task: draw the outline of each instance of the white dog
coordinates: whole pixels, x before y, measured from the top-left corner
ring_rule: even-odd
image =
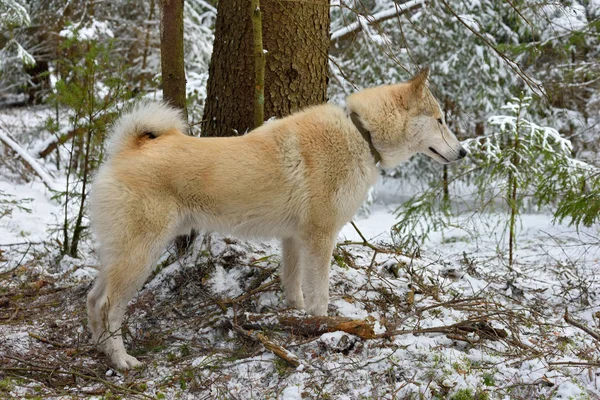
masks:
[[[326,315],[329,297],[329,271],[331,255],[338,232],[351,219],[378,177],[377,162],[384,168],[394,167],[418,152],[424,153],[441,163],[448,163],[466,156],[466,151],[446,126],[440,107],[426,86],[427,69],[405,83],[368,89],[349,96],[347,100],[348,112],[334,105],[315,106],[263,126],[244,136],[227,138],[197,138],[184,135],[186,125],[179,111],[160,103],[146,103],[136,107],[116,121],[108,147],[108,158],[96,175],[91,196],[92,227],[99,240],[99,255],[103,267],[88,297],[89,324],[94,340],[118,368],[128,369],[141,363],[126,353],[120,331],[126,306],[147,279],[159,254],[176,235],[188,232],[191,227],[206,231],[218,231],[247,236],[281,237],[283,246],[282,282],[287,303],[314,315]]]

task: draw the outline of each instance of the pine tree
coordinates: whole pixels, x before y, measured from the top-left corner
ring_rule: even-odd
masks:
[[[265,53],[265,119],[284,116],[312,104],[318,104],[326,101],[327,73],[327,57],[329,42],[329,15],[328,0],[318,0],[279,3],[275,0],[267,0],[260,3],[262,19],[262,36]],[[253,106],[255,70],[250,2],[238,0],[219,2],[218,7],[213,55],[211,61],[207,92],[207,101],[203,117],[202,134],[208,136],[224,136],[239,135],[255,127]]]

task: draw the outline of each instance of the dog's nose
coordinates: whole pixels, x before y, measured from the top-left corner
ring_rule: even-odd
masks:
[[[467,154],[467,152],[464,148],[461,148],[460,152],[459,150],[459,154],[460,158],[464,158]]]

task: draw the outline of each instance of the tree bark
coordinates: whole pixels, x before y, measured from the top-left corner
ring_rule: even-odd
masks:
[[[330,19],[329,8],[329,0],[290,1],[270,0],[262,2],[263,22],[263,39],[267,55],[265,78],[265,97],[269,100],[265,101],[265,118],[282,117],[311,105],[320,104],[326,101],[329,36]]]
[[[311,0],[301,1],[261,0],[262,30],[263,47],[266,51],[265,64],[264,118],[282,117],[310,105],[323,103],[326,99],[328,50],[329,46],[329,0]],[[202,127],[202,136],[225,136],[240,135],[255,127],[253,100],[255,92],[255,63],[251,17],[251,2],[242,0],[223,0],[218,3],[215,37],[207,87],[207,102],[205,106]]]
[[[215,25],[215,37],[209,70],[209,78],[207,84],[207,99],[204,110],[203,121],[201,126],[202,136],[237,136],[254,126],[253,119],[254,64],[252,56],[253,39],[250,12],[250,2],[246,0],[224,0],[217,3],[217,17]]]
[[[186,82],[184,66],[183,25],[183,14],[184,0],[161,0],[162,11],[161,32],[161,61],[163,92],[163,99],[173,106],[182,109],[187,119],[186,98]]]

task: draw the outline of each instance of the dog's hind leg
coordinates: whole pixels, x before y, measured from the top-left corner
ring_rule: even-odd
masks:
[[[302,253],[303,266],[303,290],[306,307],[306,311],[310,314],[318,316],[326,316],[329,300],[329,272],[332,253],[336,235],[330,232],[317,230],[304,235],[302,241],[303,255]]]
[[[174,236],[177,217],[168,211],[173,209],[166,203],[152,203],[140,201],[132,202],[133,207],[116,208],[116,212],[109,214],[112,209],[107,207],[103,211],[104,218],[96,218],[95,230],[100,242],[99,254],[102,266],[95,284],[88,296],[88,317],[93,339],[102,351],[109,356],[114,365],[120,369],[128,369],[141,364],[138,360],[126,353],[121,332],[121,325],[127,305],[148,278],[155,262],[168,242]]]
[[[284,238],[282,241],[283,259],[282,274],[282,281],[286,302],[290,306],[299,309],[304,309],[304,301],[302,289],[301,248],[301,243],[298,239],[292,238]]]
[[[113,261],[101,270],[97,283],[88,296],[88,310],[93,338],[105,354],[109,356],[113,364],[120,369],[128,369],[141,364],[137,359],[127,354],[123,342],[121,330],[122,321],[128,304],[149,276],[162,247],[162,241],[156,239],[144,240],[140,237],[127,242],[122,250]]]

